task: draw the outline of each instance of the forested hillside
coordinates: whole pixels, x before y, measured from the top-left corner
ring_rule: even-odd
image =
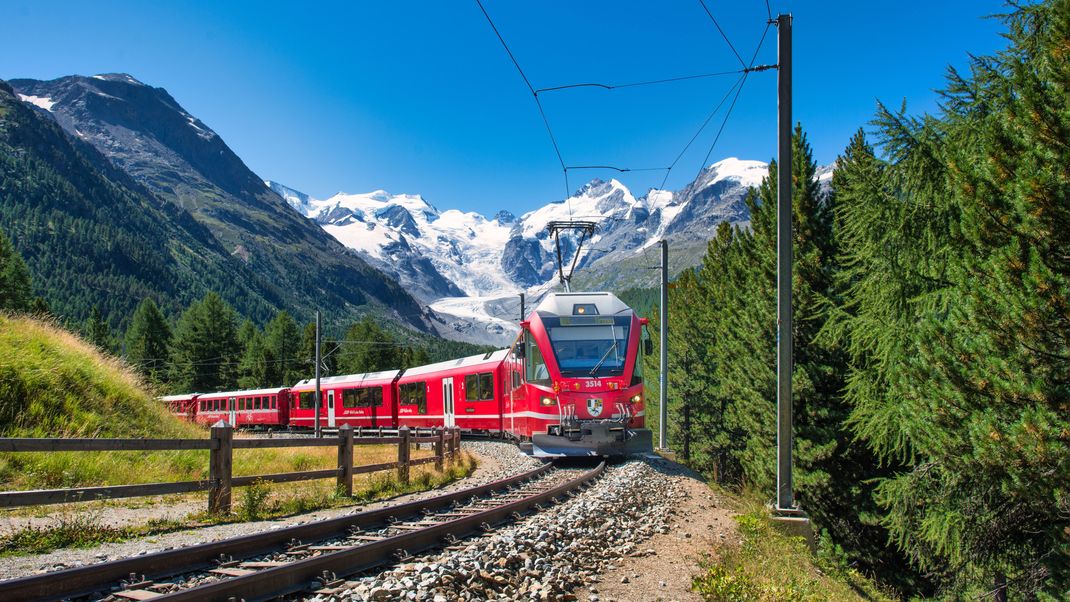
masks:
[[[156,207],[146,198],[148,194],[89,146],[65,135],[61,128],[16,98],[12,89],[0,81],[0,228],[12,241],[29,266],[38,294],[44,297],[56,315],[81,322],[95,306],[116,325],[129,315],[142,297],[153,296],[167,313],[175,313],[208,290],[216,290],[250,316],[265,320],[279,300],[274,291],[217,244],[211,234],[180,209],[166,206]]]
[[[970,74],[950,71],[940,114],[916,116],[880,106],[869,133],[860,130],[839,158],[830,194],[820,193],[804,132],[796,129],[792,169],[795,325],[794,405],[797,497],[827,542],[842,545],[852,563],[906,594],[966,599],[1009,592],[1011,599],[1065,600],[1070,588],[1070,230],[1070,1],[1061,0],[1016,8],[1005,20],[1010,47],[996,56],[972,58]],[[719,227],[701,267],[682,275],[670,297],[670,413],[672,445],[688,462],[725,484],[753,487],[772,496],[775,464],[775,185],[778,166],[773,164],[766,181],[748,197],[752,228]]]

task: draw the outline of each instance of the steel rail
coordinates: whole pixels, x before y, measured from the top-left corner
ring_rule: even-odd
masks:
[[[400,552],[404,555],[441,546],[452,536],[458,538],[466,536],[572,491],[600,476],[606,470],[604,461],[594,469],[546,491],[518,500],[505,503],[478,513],[432,525],[420,530],[405,532],[377,541],[355,545],[346,549],[294,561],[288,564],[155,597],[152,600],[169,601],[223,601],[242,599],[247,602],[272,599],[308,589],[311,583],[324,580],[327,574],[334,581],[383,564]]]
[[[286,528],[109,562],[95,564],[0,582],[0,600],[61,600],[109,590],[112,586],[134,574],[150,579],[158,579],[214,567],[221,555],[245,558],[273,552],[293,540],[318,541],[347,532],[352,528],[365,528],[386,523],[392,518],[414,515],[446,507],[456,502],[485,495],[541,476],[553,467],[550,463],[536,469],[508,478],[435,497]]]

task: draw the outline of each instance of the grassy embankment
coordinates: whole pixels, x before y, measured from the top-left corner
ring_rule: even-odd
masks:
[[[142,382],[122,362],[102,354],[76,336],[56,326],[29,318],[0,315],[0,437],[96,437],[207,438],[206,429],[177,420],[155,401]],[[268,518],[377,499],[437,487],[471,473],[475,461],[469,457],[440,473],[429,466],[414,467],[409,485],[401,485],[392,471],[359,476],[354,480],[354,498],[338,497],[330,480],[238,488],[235,493],[235,513],[227,517],[210,517],[196,513],[181,521],[151,521],[139,526],[112,527],[98,519],[109,504],[145,505],[145,499],[85,503],[59,509],[51,507],[36,510],[57,518],[47,527],[27,526],[0,539],[0,554],[41,552],[60,547],[87,545],[214,522]],[[208,452],[201,449],[169,452],[112,452],[0,453],[0,490],[14,490],[207,479]],[[234,451],[234,475],[241,476],[336,467],[336,448],[285,448]],[[360,446],[355,451],[357,465],[395,461],[396,446]],[[192,499],[203,500],[205,493],[152,499],[158,503],[176,503]],[[416,450],[412,458],[429,456],[430,450]],[[8,512],[8,516],[27,513],[24,509]]]
[[[703,563],[704,572],[694,578],[693,589],[710,602],[856,602],[860,600],[889,601],[896,599],[877,584],[848,565],[840,550],[826,540],[819,540],[816,553],[811,551],[803,538],[789,536],[776,528],[767,509],[758,501],[759,495],[734,496],[719,489],[718,496],[728,500],[739,513],[735,518],[742,541],[737,545],[727,545],[718,550]]]

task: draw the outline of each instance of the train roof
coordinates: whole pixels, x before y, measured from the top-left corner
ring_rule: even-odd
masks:
[[[634,311],[611,292],[590,292],[576,293],[558,292],[548,294],[538,305],[535,309],[538,314],[561,315],[568,316],[577,314],[577,306],[594,306],[597,311],[597,315],[610,316]]]
[[[342,375],[320,378],[321,387],[325,385],[354,384],[360,384],[365,382],[382,381],[392,381],[398,374],[400,370],[391,370],[389,371],[384,371],[368,373]],[[293,388],[295,389],[315,386],[315,379],[305,379],[298,382]]]
[[[416,376],[451,369],[503,361],[508,353],[508,349],[503,349],[484,354],[480,354],[452,360],[407,369],[404,373],[404,377]]]
[[[271,388],[247,390],[239,390],[201,394],[201,397],[234,397],[256,395],[262,395],[277,394],[289,388],[287,387],[281,387],[277,388]]]
[[[198,395],[198,393],[189,393],[185,394],[181,394],[162,396],[156,398],[157,400],[165,402],[187,400],[189,400]]]

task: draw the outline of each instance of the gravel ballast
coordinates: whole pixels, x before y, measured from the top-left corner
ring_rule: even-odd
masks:
[[[388,571],[352,582],[343,592],[327,596],[310,596],[305,599],[320,601],[403,600],[442,602],[461,600],[575,600],[572,590],[596,582],[600,573],[625,558],[655,554],[654,550],[642,547],[642,543],[657,533],[668,533],[670,508],[684,495],[676,483],[642,460],[634,460],[618,465],[610,466],[603,477],[593,486],[564,502],[486,536],[463,543],[461,548],[423,557]]]

